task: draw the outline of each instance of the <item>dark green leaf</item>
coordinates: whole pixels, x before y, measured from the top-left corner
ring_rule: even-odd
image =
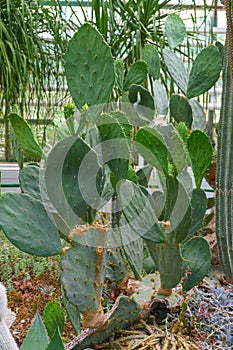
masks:
[[[55,302],[50,302],[45,306],[44,313],[44,322],[48,333],[50,337],[51,339],[58,327],[61,334],[63,333],[65,319],[62,307],[57,303]]]

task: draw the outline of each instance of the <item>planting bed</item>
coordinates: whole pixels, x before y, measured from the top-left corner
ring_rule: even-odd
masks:
[[[108,341],[95,345],[92,349],[123,349],[127,350],[138,349],[146,350],[153,349],[186,349],[215,350],[219,349],[230,350],[233,346],[233,285],[225,282],[220,273],[219,261],[214,230],[215,224],[213,219],[202,233],[209,243],[212,249],[212,266],[209,274],[200,285],[194,288],[184,296],[184,302],[180,309],[171,311],[162,304],[152,311],[147,321],[141,320],[128,329],[115,331]],[[57,258],[36,258],[21,252],[9,243],[5,237],[1,235],[1,280],[8,288],[8,306],[16,316],[11,328],[11,332],[20,347],[38,310],[43,319],[44,308],[49,301],[55,301],[63,305],[59,276],[59,262]],[[104,285],[103,303],[106,312],[111,308],[118,293],[115,285],[108,284]],[[69,343],[75,336],[74,331],[67,317],[62,337],[65,343]],[[122,287],[120,292],[127,293]]]

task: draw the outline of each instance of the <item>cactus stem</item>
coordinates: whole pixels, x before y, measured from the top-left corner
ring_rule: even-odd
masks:
[[[162,285],[161,285],[158,291],[158,295],[166,296],[170,296],[172,293],[172,289],[170,288],[166,288]]]
[[[100,327],[100,326],[104,321],[104,313],[102,307],[98,310],[98,312],[97,313],[93,313],[89,311],[83,314],[83,327],[86,328],[95,328]]]

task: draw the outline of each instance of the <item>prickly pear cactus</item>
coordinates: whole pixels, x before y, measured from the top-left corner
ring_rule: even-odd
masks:
[[[139,61],[137,61],[131,65],[125,78],[124,85],[123,87],[125,91],[129,89],[130,86],[134,84],[141,84],[146,78],[148,72],[148,68],[146,62],[138,60]]]
[[[206,115],[204,109],[198,101],[194,99],[190,99],[189,102],[190,105],[192,109],[192,115],[193,119],[192,126],[192,130],[199,129],[205,131],[206,129]]]
[[[131,298],[124,296],[122,296],[117,299],[115,304],[113,308],[105,317],[105,321],[102,326],[98,329],[88,330],[85,331],[79,336],[66,346],[66,350],[78,350],[85,349],[110,337],[114,329],[121,328],[119,329],[125,328],[131,324],[138,319],[141,311],[141,305]]]
[[[1,215],[0,227],[11,242],[20,249],[32,255],[45,256],[54,255],[60,253],[62,248],[58,230],[52,221],[41,202],[26,194],[14,193],[6,192],[0,197]]]
[[[94,222],[96,211],[101,200],[101,192],[103,188],[103,184],[104,178],[100,168],[97,154],[81,137],[71,136],[65,138],[58,142],[49,154],[45,174],[46,187],[50,198],[54,206],[60,215],[65,218],[71,228],[82,221],[90,223]]]
[[[7,299],[6,292],[5,288],[1,282],[0,285],[0,348],[3,350],[18,350],[17,344],[11,334],[9,329],[6,324],[4,320],[4,318],[7,312]]]
[[[147,63],[148,67],[149,73],[153,78],[154,79],[159,79],[160,75],[160,58],[157,50],[154,45],[150,44],[146,44],[143,49],[142,54],[142,59]]]
[[[20,169],[19,174],[19,179],[20,187],[22,192],[30,195],[35,198],[39,200],[42,200],[41,195],[40,180],[40,176],[43,171],[43,169],[37,166],[27,166]]]
[[[185,123],[190,130],[193,122],[192,109],[187,98],[183,96],[176,94],[172,94],[171,98],[170,99],[170,111],[171,115],[175,120],[177,123],[181,122],[185,122]]]
[[[73,98],[76,105],[79,109],[86,105],[89,107],[106,103],[110,96],[115,81],[114,62],[111,52],[110,47],[107,45],[102,36],[91,24],[86,23],[80,27],[78,31],[70,41],[68,45],[68,49],[65,58],[65,64],[66,76],[69,90]]]
[[[97,125],[101,136],[102,144],[101,143],[103,156],[105,162],[118,179],[126,178],[129,166],[129,141],[127,137],[123,128],[116,118],[115,118],[109,114],[102,114],[97,121]]]
[[[170,74],[179,88],[180,88],[183,93],[186,94],[188,82],[188,74],[183,63],[176,54],[172,51],[166,48],[167,49],[163,49],[163,57],[168,70]]]
[[[213,148],[210,141],[209,137],[203,132],[200,130],[194,130],[189,137],[187,145],[192,165],[192,167],[195,179],[197,189],[198,188],[200,188],[203,178],[209,166],[212,159],[213,153]]]
[[[193,148],[187,147],[177,132],[169,126],[166,130],[161,128],[162,133],[149,127],[144,127],[139,130],[135,138],[137,142],[137,148],[139,152],[150,165],[156,167],[163,181],[164,199],[163,198],[164,208],[159,215],[163,210],[162,220],[157,215],[157,196],[151,196],[136,184],[128,180],[123,180],[119,182],[117,189],[125,220],[128,226],[127,232],[131,234],[133,240],[138,234],[146,243],[160,275],[161,285],[157,293],[166,296],[171,295],[173,287],[177,286],[186,276],[187,268],[191,271],[192,277],[187,278],[183,284],[185,290],[190,289],[204,277],[210,266],[211,255],[209,247],[201,238],[197,240],[191,239],[194,233],[201,225],[204,217],[207,204],[207,200],[203,190],[199,188],[190,190],[179,175],[186,170],[188,164],[187,155],[190,149],[189,155],[195,164]],[[205,161],[199,165],[198,169],[194,171],[198,176],[198,186],[203,177],[207,162],[206,158],[203,154]],[[186,143],[190,146],[196,138],[194,134],[191,140]],[[193,254],[189,254],[189,247],[193,248]],[[200,131],[196,131],[198,138]],[[180,159],[176,158],[179,153]],[[209,157],[209,152],[207,152],[207,158]]]
[[[210,45],[202,50],[198,55],[194,61],[192,67],[189,77],[187,90],[187,94],[186,94],[188,98],[192,98],[197,96],[209,90],[214,84],[218,80],[222,67],[222,61],[220,53],[216,46]]]
[[[170,74],[174,80],[177,85],[186,96],[189,99],[200,95],[204,93],[210,89],[215,83],[218,79],[222,68],[222,61],[221,56],[217,47],[213,45],[209,45],[209,46],[203,49],[197,56],[194,61],[189,76],[187,73],[184,66],[183,62],[178,58],[174,52],[168,49],[163,49],[163,55],[165,63]]]
[[[211,265],[211,255],[210,248],[207,242],[204,238],[200,237],[196,237],[191,239],[182,247],[181,252],[183,260],[183,269],[184,277],[182,282],[184,290],[189,290],[199,283],[200,281],[209,269]]]
[[[181,45],[186,35],[186,28],[184,23],[180,16],[174,13],[167,16],[167,18],[165,22],[165,33],[167,37],[169,48],[173,49],[179,45]]]
[[[73,246],[66,252],[61,263],[61,280],[66,297],[70,303],[74,305],[83,316],[83,325],[86,327],[94,328],[103,321],[104,316],[101,304],[102,290],[103,284],[105,277],[107,251],[106,246],[107,232],[107,228],[99,225],[99,229],[92,227],[81,226],[71,230],[69,237],[70,242]]]

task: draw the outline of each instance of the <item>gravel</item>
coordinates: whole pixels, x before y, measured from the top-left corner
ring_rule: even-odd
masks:
[[[189,317],[195,315],[195,321],[200,332],[205,332],[207,336],[204,342],[199,347],[204,350],[215,350],[219,349],[224,350],[228,350],[233,349],[233,285],[228,284],[227,288],[222,287],[216,288],[211,287],[207,290],[203,290],[200,288],[194,288],[194,294],[190,295],[188,303],[188,311]]]

